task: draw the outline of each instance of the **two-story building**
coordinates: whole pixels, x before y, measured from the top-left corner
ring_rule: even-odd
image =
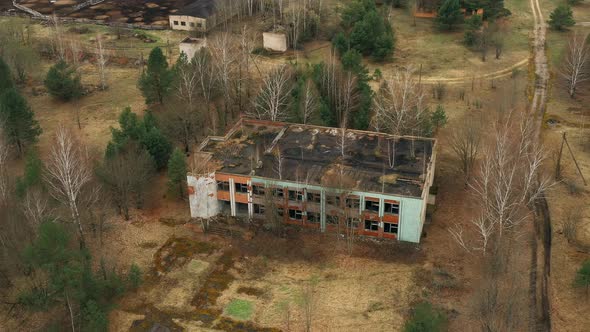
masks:
[[[317,229],[323,233],[352,229],[359,235],[413,242],[419,242],[426,214],[426,208],[434,175],[436,140],[430,138],[393,136],[382,133],[276,122],[242,119],[223,137],[209,136],[199,147],[193,158],[193,173],[188,174],[188,180],[191,216],[207,218],[221,213],[248,218],[262,218],[268,221],[275,217],[287,224]]]

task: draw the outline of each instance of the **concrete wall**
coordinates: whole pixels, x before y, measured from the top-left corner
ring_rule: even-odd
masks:
[[[196,175],[189,174],[187,177],[188,190],[189,194],[189,200],[191,217],[196,218],[196,217],[207,218],[217,215],[220,211],[220,205],[217,198],[217,183],[215,179],[215,173],[208,173],[210,174]]]
[[[263,35],[263,47],[268,50],[278,52],[285,52],[287,49],[287,39],[286,34],[282,33],[278,33],[264,32]]]
[[[364,227],[363,219],[366,214],[364,212],[364,206],[365,198],[375,198],[379,200],[380,210],[377,216],[381,222],[379,234],[382,234],[383,222],[388,217],[384,215],[384,204],[386,200],[399,202],[400,210],[399,214],[397,218],[398,229],[397,240],[418,243],[420,242],[425,216],[427,200],[417,197],[418,198],[376,193],[355,191],[351,191],[346,193],[351,196],[357,196],[360,202],[359,213],[361,220],[360,229]],[[338,190],[332,189],[301,183],[295,183],[283,181],[271,180],[264,178],[256,177],[252,177],[251,184],[261,184],[267,187],[272,187],[319,191],[321,194],[321,202],[320,206],[321,216],[320,228],[322,231],[326,230],[326,198],[327,194],[338,193]]]
[[[189,61],[192,59],[197,51],[206,46],[206,40],[202,39],[201,42],[181,42],[179,46],[179,48],[180,52],[184,52],[186,54]]]
[[[170,26],[172,30],[195,31],[207,31],[208,27],[207,28],[208,19],[199,18],[197,17],[177,15],[170,15],[169,18]]]

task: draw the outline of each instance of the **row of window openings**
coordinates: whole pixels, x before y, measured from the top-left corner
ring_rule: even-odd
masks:
[[[365,220],[364,223],[364,230],[369,231],[379,231],[379,221]],[[398,224],[384,222],[383,225],[384,233],[397,234]],[[290,220],[303,220],[303,214],[302,210],[290,209],[288,211]],[[320,214],[315,212],[307,212],[307,222],[312,223],[320,223]],[[338,216],[328,215],[326,217],[326,223],[332,225],[337,225],[339,221]],[[355,218],[347,218],[347,227],[358,228],[359,219]],[[258,204],[254,204],[254,214],[264,214],[265,210],[264,205]],[[277,212],[280,217],[284,216],[284,208],[278,208]]]
[[[399,203],[390,203],[386,202],[384,205],[384,213],[388,214],[397,215],[399,214]],[[303,201],[304,194],[302,191],[292,190],[288,190],[288,197],[290,201]],[[367,200],[365,203],[365,210],[376,212],[379,212],[379,202]],[[321,194],[314,192],[307,192],[307,202],[321,203]],[[346,206],[349,208],[358,209],[360,206],[360,200],[356,198],[346,198]],[[328,195],[325,202],[329,205],[340,206],[340,197]],[[237,193],[248,193],[248,185],[241,183],[235,183],[235,189]],[[257,185],[252,185],[252,193],[255,195],[261,196],[265,194],[265,188]],[[216,188],[220,191],[229,191],[229,182],[219,181]],[[284,189],[280,188],[272,188],[272,196],[282,198],[284,197]]]
[[[180,21],[180,25],[182,26],[186,26],[186,22],[182,21]],[[179,25],[179,21],[173,21],[174,25],[177,26]],[[202,23],[197,23],[196,26],[200,28],[202,27]],[[195,27],[195,23],[191,22],[190,23],[190,27]]]

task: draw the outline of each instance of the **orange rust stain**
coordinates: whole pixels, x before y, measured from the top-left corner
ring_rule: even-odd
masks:
[[[187,190],[189,195],[193,195],[195,194],[195,190],[194,186],[188,186],[188,189]]]

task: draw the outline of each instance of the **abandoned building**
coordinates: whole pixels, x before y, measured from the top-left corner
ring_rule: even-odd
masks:
[[[196,53],[202,48],[207,46],[207,40],[202,38],[187,37],[181,41],[179,45],[179,51],[185,54],[189,60],[193,58]]]
[[[436,140],[429,138],[397,136],[373,132],[245,119],[241,119],[224,137],[210,136],[193,153],[192,171],[187,175],[191,217],[207,218],[220,214],[278,222],[317,229],[323,233],[354,229],[355,233],[363,236],[394,239],[416,243],[420,241],[431,186],[433,182],[436,156]]]
[[[217,25],[230,19],[237,10],[232,4],[232,0],[194,0],[193,2],[173,13],[169,15],[169,20],[171,29],[188,31],[207,32]]]
[[[288,50],[287,43],[287,35],[283,32],[263,32],[263,47],[267,50],[273,52],[284,52]]]

